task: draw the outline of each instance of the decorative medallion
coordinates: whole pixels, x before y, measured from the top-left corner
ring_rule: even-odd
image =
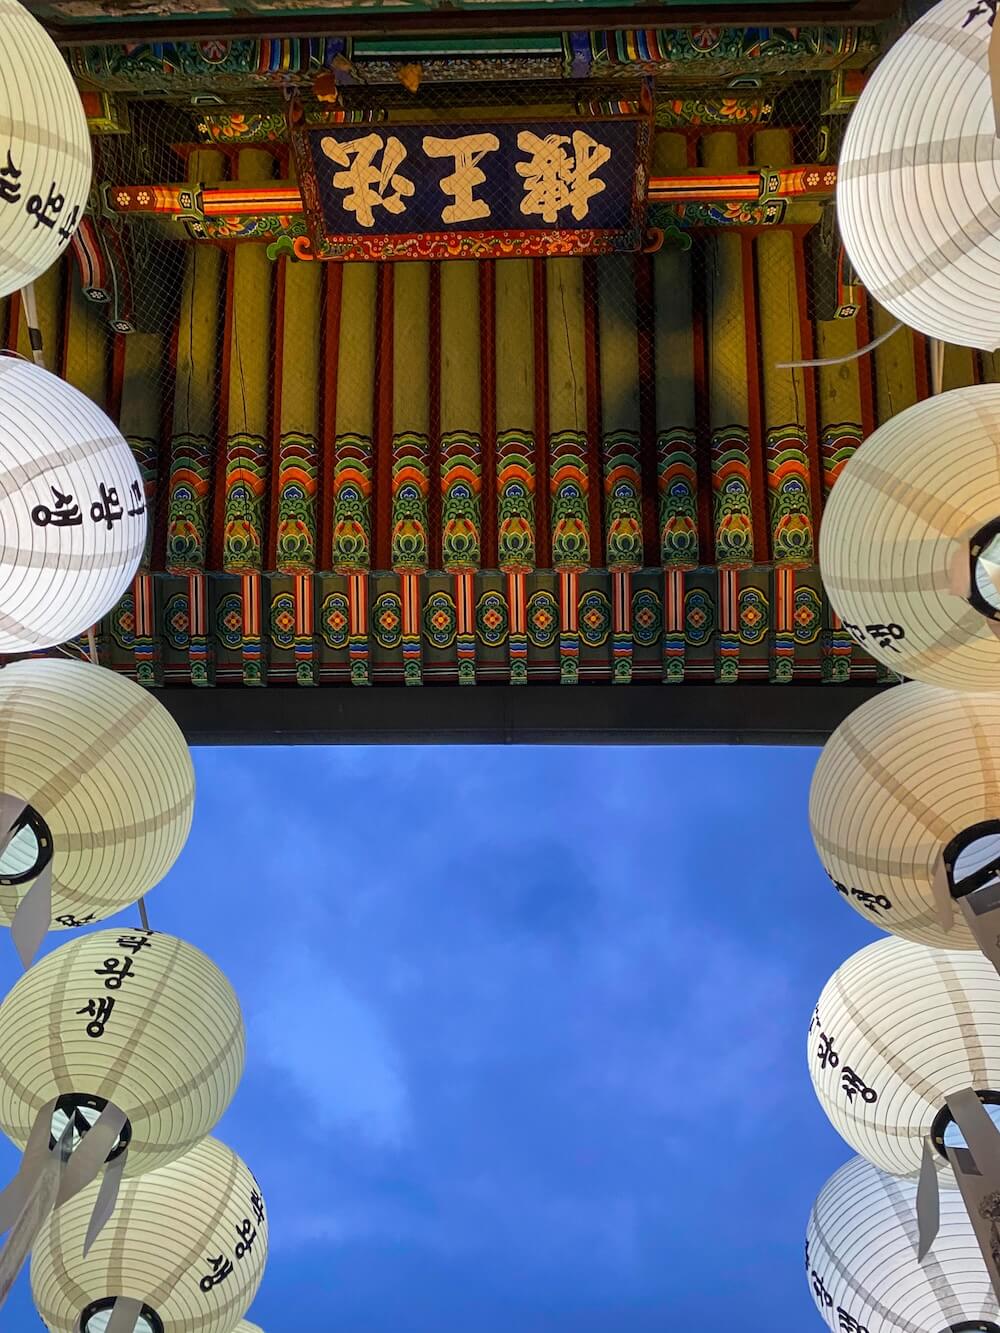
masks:
[[[476,624],[478,636],[487,646],[494,647],[501,645],[507,639],[509,620],[507,604],[503,593],[496,591],[487,591],[480,596],[476,609]]]
[[[454,600],[447,592],[437,591],[428,596],[423,613],[423,628],[430,645],[439,650],[447,649],[454,642],[457,628],[457,613]]]
[[[325,644],[332,650],[339,650],[348,647],[349,631],[349,602],[345,593],[335,592],[328,595],[323,601],[320,613],[319,628]]]
[[[580,599],[578,613],[580,638],[590,647],[596,647],[606,643],[611,628],[612,612],[610,600],[604,592],[599,590],[592,590],[583,594]]]
[[[402,607],[399,595],[392,592],[383,592],[374,601],[371,611],[371,620],[372,632],[377,642],[383,649],[390,650],[397,648],[402,641]]]
[[[655,644],[660,640],[663,622],[662,605],[660,597],[654,589],[639,589],[634,592],[632,600],[632,631],[635,642],[641,646],[647,647]]]
[[[186,592],[177,592],[168,598],[163,609],[163,627],[165,636],[171,648],[180,651],[186,651],[190,643],[190,631],[189,600]]]
[[[739,637],[742,644],[755,645],[765,640],[769,626],[769,603],[767,597],[756,587],[745,587],[740,590],[738,598],[738,611]]]
[[[228,592],[220,601],[216,608],[215,617],[216,630],[225,648],[237,649],[243,642],[243,600],[237,592]]]
[[[822,620],[822,605],[820,595],[812,588],[804,584],[796,588],[793,601],[793,630],[795,642],[799,644],[813,643],[820,633]]]
[[[117,604],[110,616],[110,631],[115,642],[122,650],[131,651],[134,647],[136,639],[135,628],[135,600],[132,592],[126,592]]]
[[[243,634],[242,598],[236,593],[229,593],[221,598],[216,609],[216,627],[218,636],[224,646],[232,651],[241,648]]]
[[[706,590],[699,588],[689,590],[685,595],[684,606],[685,640],[692,646],[701,646],[708,642],[715,630],[715,609],[712,599]]]
[[[270,608],[270,628],[272,641],[277,648],[290,650],[294,647],[295,635],[295,603],[293,595],[289,592],[283,592],[276,595],[272,600]]]
[[[527,630],[530,643],[537,648],[549,648],[556,642],[559,632],[559,607],[555,596],[547,590],[538,590],[529,597],[527,604]]]

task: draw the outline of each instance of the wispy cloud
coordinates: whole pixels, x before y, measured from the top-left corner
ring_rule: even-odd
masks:
[[[374,1009],[351,992],[317,953],[298,949],[293,968],[272,965],[257,992],[268,998],[250,1022],[250,1037],[264,1063],[288,1077],[301,1101],[296,1121],[310,1137],[321,1137],[328,1131],[348,1132],[379,1148],[399,1148],[407,1137],[410,1125],[409,1098],[397,1050]]]

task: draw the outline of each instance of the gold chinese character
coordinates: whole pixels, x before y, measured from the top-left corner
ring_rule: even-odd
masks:
[[[336,189],[351,191],[343,201],[344,208],[355,213],[360,224],[366,228],[374,225],[374,208],[383,207],[390,213],[397,214],[405,211],[404,196],[414,195],[414,184],[405,177],[395,173],[406,157],[406,149],[396,137],[390,135],[384,145],[381,135],[372,134],[345,142],[340,142],[331,137],[322,139],[323,153],[344,170],[333,174],[333,184]],[[375,158],[381,152],[381,167],[375,167]]]
[[[447,223],[490,217],[490,206],[486,201],[474,198],[474,188],[486,181],[486,174],[477,166],[484,155],[499,149],[499,138],[491,133],[480,133],[449,139],[428,136],[423,139],[423,151],[429,158],[453,157],[455,165],[455,172],[442,178],[440,183],[443,192],[453,196],[454,202],[442,208],[442,220]]]
[[[550,134],[542,138],[529,131],[518,133],[517,147],[531,156],[530,162],[516,164],[517,173],[526,178],[520,209],[526,215],[539,214],[546,223],[556,223],[559,211],[570,205],[574,220],[583,221],[589,210],[589,200],[606,188],[605,182],[593,178],[595,172],[611,158],[611,150],[580,130],[572,134],[572,153],[563,146],[571,141],[565,136]]]

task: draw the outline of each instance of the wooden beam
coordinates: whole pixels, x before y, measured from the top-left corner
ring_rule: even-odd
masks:
[[[239,686],[202,689],[169,686],[157,691],[157,697],[170,711],[192,745],[413,744],[747,744],[820,745],[847,715],[878,692],[875,685],[816,684],[697,684],[666,687],[659,684],[548,686],[488,685],[473,690],[454,685],[427,685],[419,689],[381,685],[368,690],[334,686],[305,690],[293,685],[254,690]]]
[[[496,33],[500,24],[507,35],[624,29],[631,30],[707,27],[802,27],[820,24],[859,25],[884,21],[898,10],[897,0],[817,0],[813,3],[779,3],[726,4],[710,7],[691,5],[618,5],[613,7],[577,9],[552,5],[537,9],[512,11],[493,4],[481,10],[433,8],[423,12],[369,11],[353,14],[338,10],[319,16],[293,14],[206,20],[188,15],[169,20],[160,16],[82,24],[42,20],[59,46],[110,45],[134,42],[195,42],[213,38],[341,37],[419,39],[434,35],[455,36],[467,33]]]

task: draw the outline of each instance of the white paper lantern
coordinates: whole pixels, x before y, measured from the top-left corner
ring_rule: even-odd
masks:
[[[91,186],[92,160],[88,128],[79,92],[58,49],[42,27],[17,0],[0,0],[0,245],[0,298],[33,281],[55,263],[67,246],[83,214]]]
[[[265,1268],[268,1244],[267,1218],[259,1186],[244,1162],[225,1145],[208,1138],[171,1164],[123,1184],[115,1215],[84,1259],[81,1249],[98,1189],[96,1183],[54,1212],[36,1242],[31,1267],[32,1289],[38,1311],[52,1333],[104,1333],[115,1296],[131,1297],[145,1306],[138,1333],[231,1333],[253,1299]]]
[[[955,911],[950,929],[938,923],[933,886],[934,872],[942,853],[951,847],[957,854],[957,870],[972,857],[978,865],[1000,853],[1000,694],[960,693],[912,682],[881,693],[854,711],[834,732],[820,756],[810,791],[810,821],[814,842],[823,865],[846,902],[873,924],[909,939],[942,948],[974,949],[977,945],[960,911]]]
[[[853,954],[833,975],[822,992],[811,1021],[807,1041],[808,1063],[816,1094],[830,1120],[849,1145],[881,1169],[902,1177],[919,1173],[925,1137],[941,1135],[951,1121],[945,1104],[948,1096],[969,1087],[1000,1103],[1000,978],[986,958],[977,952],[933,950],[906,940],[888,936]],[[935,1154],[943,1186],[954,1188],[955,1180],[942,1154]]]
[[[0,922],[9,925],[20,901],[51,856],[53,925],[61,930],[100,920],[121,910],[149,890],[166,874],[184,845],[191,824],[195,781],[189,751],[180,729],[154,695],[118,673],[80,661],[35,658],[0,668],[0,791],[27,802],[19,830],[0,858]]]
[[[115,605],[131,583],[143,552],[147,523],[142,477],[128,444],[115,425],[89,398],[43,368],[17,358],[0,357],[0,652],[9,654],[46,648],[64,642],[87,630]]]
[[[1000,1313],[975,1235],[958,1192],[943,1193],[940,1203],[940,1230],[930,1256],[921,1264],[917,1262],[916,1186],[884,1174],[857,1156],[830,1177],[813,1206],[808,1225],[806,1249],[806,1275],[819,1312],[834,1333],[859,1333],[945,1333],[962,1328],[968,1333],[1000,1333]]]
[[[214,963],[197,948],[172,936],[120,927],[79,936],[39,961],[18,981],[0,1006],[0,1128],[22,1148],[40,1111],[57,1096],[62,1118],[76,1110],[92,1120],[108,1101],[129,1118],[122,1138],[127,1141],[126,1176],[139,1174],[179,1158],[212,1129],[231,1100],[242,1073],[245,1048],[244,1024],[235,992]]]
[[[259,1326],[248,1321],[244,1320],[239,1323],[233,1333],[263,1333]]]
[[[990,9],[966,0],[943,0],[920,18],[899,39],[873,73],[850,118],[839,157],[836,211],[845,248],[865,287],[899,319],[932,338],[989,351],[1000,346],[1000,310],[995,299],[1000,286],[1000,143],[997,139],[988,72]]]
[[[823,581],[832,605],[853,637],[877,660],[906,676],[953,689],[1000,690],[1000,642],[988,626],[1000,624],[1000,595],[989,574],[1000,567],[1000,385],[985,384],[950,391],[912,406],[884,423],[850,458],[832,492],[824,514],[819,543]],[[968,596],[951,590],[959,577]]]

